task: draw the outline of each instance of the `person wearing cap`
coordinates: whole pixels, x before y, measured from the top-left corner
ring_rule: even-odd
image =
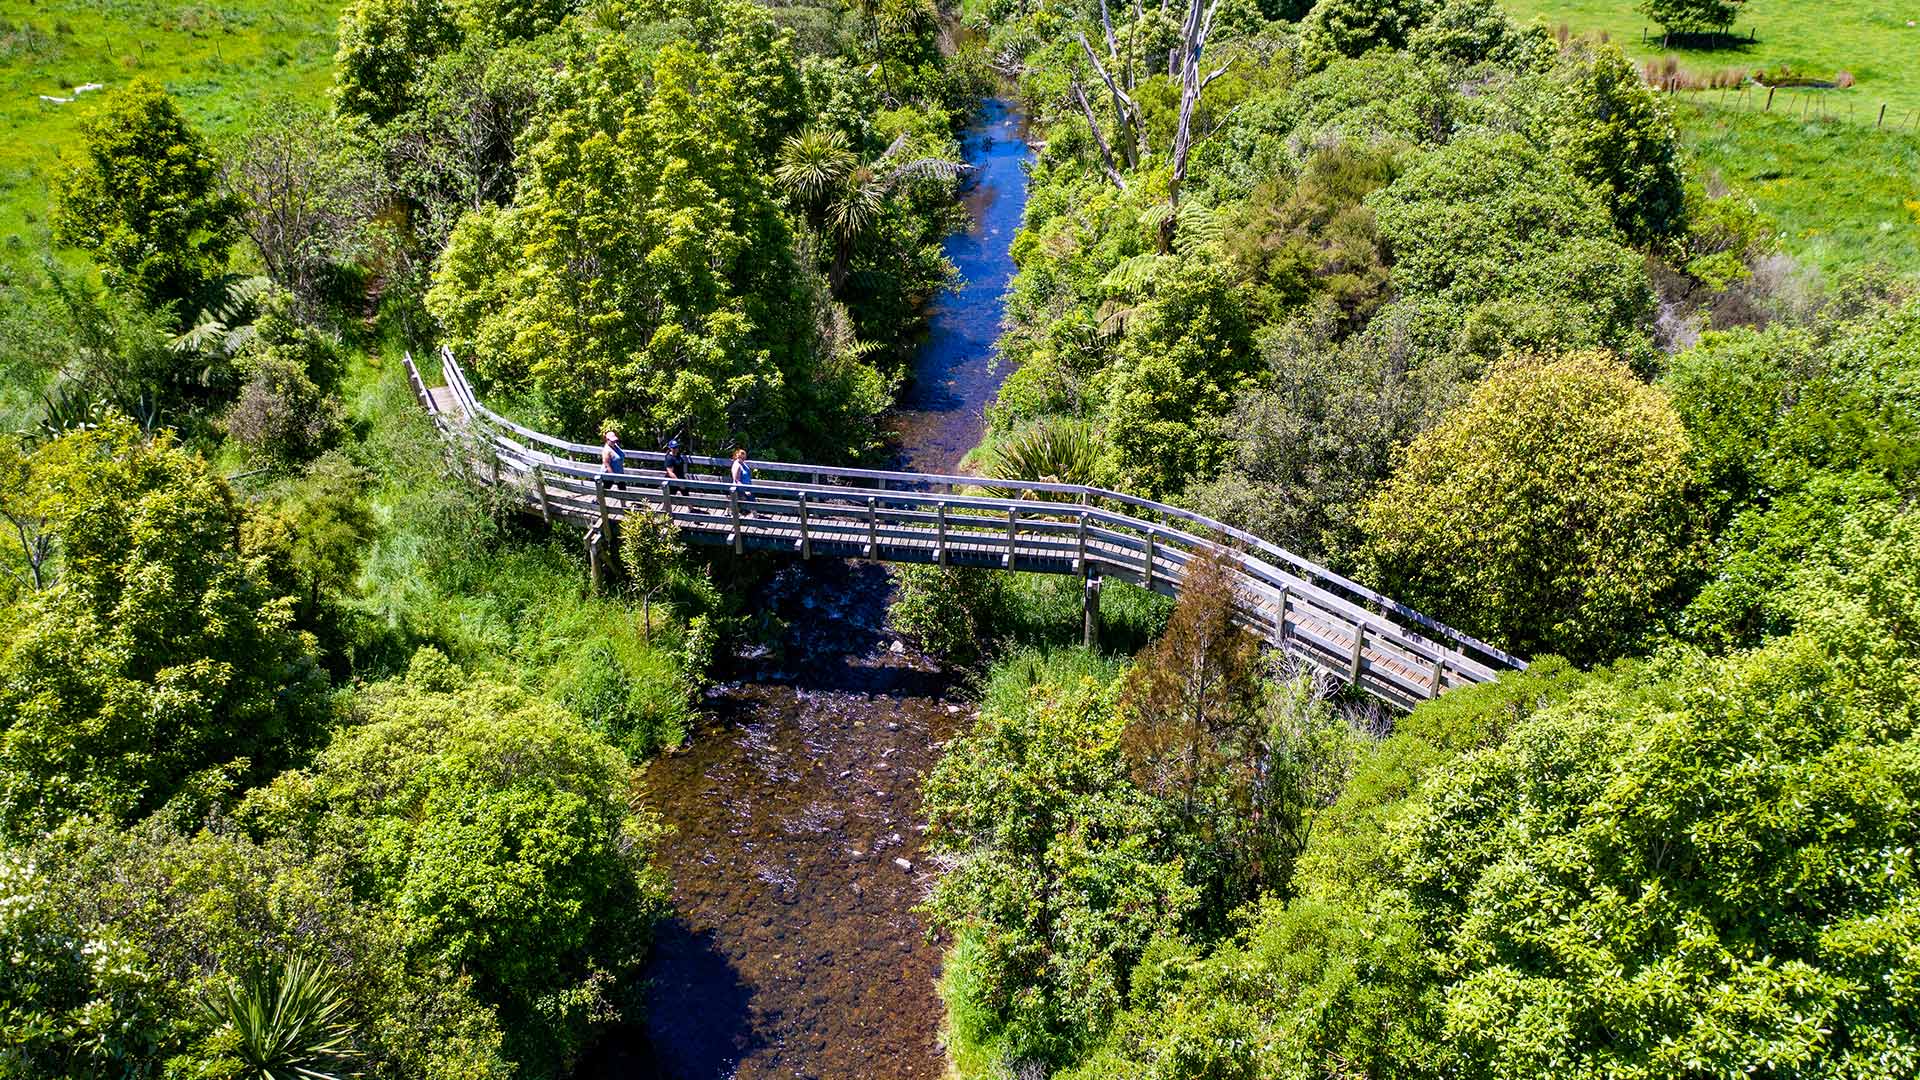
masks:
[[[610,427],[604,432],[602,460],[603,471],[609,474],[622,474],[624,470],[625,452],[621,446],[617,430]]]
[[[685,478],[686,467],[685,458],[681,450],[681,445],[678,439],[670,439],[666,445],[666,452],[663,468],[665,476],[670,479],[679,480]]]

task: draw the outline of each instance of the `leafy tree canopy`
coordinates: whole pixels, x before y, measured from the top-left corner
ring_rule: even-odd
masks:
[[[1687,546],[1686,498],[1692,475],[1686,431],[1663,393],[1640,382],[1615,358],[1593,353],[1504,362],[1460,407],[1407,447],[1402,464],[1367,504],[1362,517],[1369,556],[1391,594],[1471,632],[1491,637],[1524,654],[1557,652],[1585,661],[1615,655],[1652,623],[1658,602],[1680,573]]]
[[[210,151],[163,88],[142,78],[105,94],[99,105],[80,122],[81,148],[67,157],[54,186],[53,229],[55,241],[83,249],[96,261],[110,287],[130,289],[154,307],[173,305],[176,318],[189,319],[215,279],[225,272],[230,249],[240,232],[236,205],[219,191],[218,167]]]
[[[294,600],[271,586],[268,565],[240,542],[244,515],[229,489],[199,458],[161,437],[149,441],[126,419],[113,418],[29,449],[10,443],[5,499],[31,557],[32,537],[43,537],[46,556],[36,564],[39,587],[22,594],[9,615],[0,667],[0,783],[4,783],[4,827],[15,834],[42,831],[75,812],[127,817],[154,809],[191,773],[236,759],[262,774],[298,757],[329,713],[311,638],[294,626]]]

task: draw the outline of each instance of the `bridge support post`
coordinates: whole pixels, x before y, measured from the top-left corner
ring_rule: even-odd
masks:
[[[1083,644],[1090,649],[1098,646],[1100,634],[1100,598],[1102,579],[1096,574],[1086,578],[1083,587]]]
[[[590,579],[590,591],[597,596],[602,590],[603,535],[598,527],[590,528],[586,537],[586,550]]]

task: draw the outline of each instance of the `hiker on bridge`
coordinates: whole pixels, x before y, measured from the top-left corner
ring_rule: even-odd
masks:
[[[610,427],[605,432],[603,438],[602,463],[604,472],[614,475],[623,474],[626,454],[620,444],[618,432]]]
[[[680,441],[676,438],[667,440],[663,471],[666,478],[670,480],[685,480],[687,470],[685,457],[682,452]],[[670,491],[676,495],[684,490],[675,485],[670,487]]]
[[[743,500],[751,502],[755,498],[751,492],[752,471],[745,448],[738,448],[732,453],[731,470],[731,482],[743,489],[741,496]]]

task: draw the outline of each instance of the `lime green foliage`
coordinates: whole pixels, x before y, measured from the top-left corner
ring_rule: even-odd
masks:
[[[1781,246],[1795,258],[1834,279],[1862,263],[1880,263],[1910,275],[1920,272],[1920,135],[1909,129],[1910,116],[1889,112],[1889,130],[1874,130],[1841,121],[1802,121],[1797,102],[1783,101],[1770,113],[1741,109],[1733,98],[1724,107],[1705,95],[1695,104],[1682,99],[1673,111],[1694,170],[1711,182],[1734,186],[1775,222]]]
[[[456,349],[479,375],[510,391],[537,393],[566,428],[582,430],[607,417],[627,418],[653,442],[675,433],[711,445],[789,446],[834,457],[864,447],[883,397],[856,359],[816,362],[812,297],[767,176],[772,152],[795,122],[801,91],[794,56],[761,8],[726,5],[702,32],[650,54],[623,36],[597,38],[575,59],[542,138],[527,151],[532,165],[512,208],[471,212],[455,231],[428,300]]]
[[[234,203],[217,189],[217,165],[206,145],[162,87],[137,79],[125,88],[108,92],[80,125],[81,147],[68,160],[55,188],[52,222],[55,240],[85,250],[99,265],[107,285],[135,293],[153,307],[169,307],[183,320],[204,300],[214,279],[225,272],[230,248],[239,235]]]
[[[1646,1076],[1731,1072],[1770,1058],[1778,1075],[1895,1077],[1914,1059],[1913,900],[1913,809],[1920,790],[1912,757],[1913,638],[1899,632],[1915,615],[1914,522],[1910,514],[1893,536],[1860,547],[1857,575],[1808,574],[1795,583],[1804,629],[1755,651],[1718,660],[1690,654],[1609,679],[1540,672],[1424,707],[1364,761],[1303,865],[1302,897],[1262,909],[1243,940],[1207,956],[1189,956],[1121,1021],[1114,1041],[1076,1075],[1317,1077],[1336,1067],[1389,1076]]]
[[[513,689],[462,673],[436,651],[416,655],[405,681],[377,686],[364,698],[365,723],[341,732],[315,763],[311,788],[289,779],[295,793],[357,833],[376,895],[391,904],[413,950],[473,974],[479,992],[500,1007],[509,1053],[535,1070],[566,1065],[593,1027],[618,1013],[622,994],[641,958],[660,894],[645,865],[656,823],[629,808],[629,766],[623,756],[566,713]]]
[[[1116,1017],[1166,986],[1168,961],[1229,932],[1230,915],[1254,880],[1284,892],[1293,864],[1352,764],[1353,740],[1346,722],[1299,679],[1264,679],[1242,634],[1225,633],[1218,589],[1184,594],[1168,633],[1130,671],[1085,650],[1021,650],[994,664],[983,687],[982,713],[969,733],[949,744],[926,787],[933,841],[956,858],[925,908],[937,926],[953,934],[942,982],[955,1060],[967,1076],[1068,1065],[1099,1043]]]
[[[1198,896],[1182,879],[1180,864],[1159,857],[1163,824],[1153,799],[1127,782],[1112,689],[1091,682],[1039,689],[1008,714],[985,714],[975,731],[951,743],[925,786],[932,841],[966,856],[957,868],[942,877],[925,909],[935,925],[965,935],[964,970],[948,978],[948,988],[966,993],[955,1014],[982,1018],[957,1034],[976,1042],[990,1034],[1004,1039],[1008,1052],[1019,1058],[1066,1060],[1104,1027],[1104,1019],[1125,1000],[1125,978],[1134,960],[1156,934],[1170,933]]]
[[[1303,22],[1304,37],[1311,46],[1339,56],[1357,57],[1375,49],[1395,50],[1404,47],[1410,34],[1425,21],[1431,6],[1430,0],[1318,0]]]
[[[1793,627],[1796,611],[1786,583],[1812,566],[1851,572],[1846,551],[1861,546],[1861,537],[1884,537],[1920,470],[1920,408],[1907,385],[1920,361],[1920,306],[1910,301],[1889,307],[1870,302],[1851,317],[1808,329],[1783,327],[1709,335],[1699,346],[1677,358],[1664,381],[1690,431],[1715,520],[1726,522],[1708,555],[1707,580],[1680,616],[1677,632],[1708,647],[1748,647]]]
[[[266,1039],[286,1032],[286,1017],[256,1016],[250,998],[305,997],[307,1049],[374,1074],[466,1079],[565,1074],[596,1029],[619,1019],[665,889],[647,865],[659,824],[631,802],[632,774],[624,757],[567,713],[510,687],[462,671],[428,649],[417,656],[405,681],[376,684],[358,701],[359,715],[312,764],[241,795],[236,771],[209,775],[154,816],[128,827],[76,820],[0,863],[0,943],[36,963],[0,976],[5,1058],[29,1078],[114,1072],[158,1078],[164,1062],[207,1077],[258,1076]],[[322,957],[343,1012],[293,972]]]
[[[218,6],[183,6],[149,0],[103,5],[76,0],[11,0],[0,7],[0,125],[8,137],[0,142],[0,264],[29,265],[37,261],[45,233],[51,182],[60,153],[77,145],[80,120],[97,105],[98,91],[75,96],[74,87],[97,82],[115,90],[140,77],[168,87],[191,122],[218,141],[244,129],[282,95],[322,98],[334,53],[339,0],[294,0],[274,3],[240,0]],[[41,95],[75,99],[65,104],[40,101]]]
[[[1416,333],[1458,353],[1488,359],[1510,348],[1552,349],[1600,346],[1628,353],[1644,350],[1643,326],[1652,298],[1641,258],[1619,241],[1605,208],[1592,189],[1519,136],[1467,136],[1442,147],[1368,199],[1392,259],[1399,304],[1419,314]]]
[[[1402,463],[1368,503],[1361,519],[1371,561],[1394,595],[1456,625],[1525,654],[1557,652],[1585,661],[1620,654],[1649,625],[1663,596],[1682,573],[1686,544],[1686,496],[1692,479],[1686,430],[1663,392],[1640,383],[1621,363],[1602,354],[1577,354],[1558,359],[1509,361],[1494,371],[1465,404],[1408,446]]]
[[[1179,490],[1194,478],[1212,474],[1224,456],[1226,433],[1219,425],[1237,391],[1253,372],[1252,326],[1228,276],[1216,262],[1162,260],[1141,290],[1125,348],[1112,371],[1108,399],[1110,470],[1126,489],[1150,497],[1163,497]]]
[[[338,50],[335,55],[334,98],[340,110],[378,121],[390,120],[405,110],[414,84],[423,77],[432,60],[458,42],[459,32],[452,6],[436,0],[357,0],[340,13]]]
[[[976,666],[1008,649],[1063,647],[1082,640],[1084,628],[1084,594],[1081,580],[1067,576],[1002,572],[982,569],[901,566],[896,591],[889,609],[889,624],[930,653],[962,666]],[[1166,624],[1173,602],[1157,593],[1116,580],[1104,581],[1100,601],[1099,645],[1109,650],[1128,654],[1157,636]]]
[[[0,745],[7,832],[39,833],[76,811],[126,818],[150,811],[172,794],[189,773],[235,760],[243,774],[267,775],[311,746],[329,712],[311,637],[295,629],[295,600],[273,586],[265,560],[239,543],[245,514],[227,486],[197,457],[162,439],[146,442],[124,418],[65,435],[30,452],[11,444],[4,497],[27,546],[8,557],[20,576],[0,663],[5,739]]]

